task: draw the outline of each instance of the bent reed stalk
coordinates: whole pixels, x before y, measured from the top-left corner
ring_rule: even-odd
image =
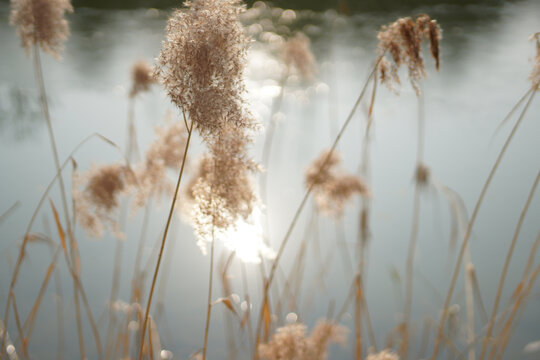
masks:
[[[432,360],[436,360],[439,350],[441,341],[443,337],[444,327],[448,313],[449,306],[461,267],[461,263],[463,259],[476,218],[488,188],[498,168],[507,149],[522,121],[539,87],[539,84],[536,84],[527,91],[528,99],[516,122],[506,140],[484,184],[468,224],[458,256],[444,304],[442,313],[437,332],[433,353],[430,359]]]
[[[146,309],[144,317],[138,355],[138,359],[142,360],[143,349],[144,345],[145,335],[154,291],[165,245],[168,233],[178,194],[185,166],[188,151],[193,129],[194,122],[192,121],[188,129],[188,135],[184,151],[182,163],[179,174],[175,190],[165,228],[156,265],[155,268],[150,290]],[[184,121],[186,121],[184,112],[183,114]]]
[[[314,183],[311,183],[307,189],[299,205],[283,239],[271,268],[267,279],[264,283],[263,292],[263,302],[267,304],[268,291],[274,278],[277,267],[288,241],[313,188]],[[335,150],[340,140],[352,119],[359,105],[365,94],[370,81],[375,74],[379,63],[383,56],[379,56],[358,97],[340,131],[336,137],[319,171],[325,168],[332,154]],[[257,349],[260,342],[260,334],[264,312],[267,306],[262,306],[258,319],[258,323],[256,331],[255,353],[253,359],[257,360],[259,358]]]

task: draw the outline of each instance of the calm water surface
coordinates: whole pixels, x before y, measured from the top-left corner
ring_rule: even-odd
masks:
[[[527,38],[540,29],[540,2],[532,0],[496,5],[442,5],[415,9],[408,13],[361,13],[345,18],[334,12],[299,12],[290,29],[308,33],[318,64],[318,73],[310,83],[289,82],[279,118],[269,170],[269,216],[271,245],[276,249],[303,195],[303,170],[321,150],[328,147],[356,99],[375,58],[376,33],[380,26],[400,16],[425,12],[438,19],[443,31],[441,73],[436,73],[431,59],[426,59],[429,78],[423,83],[426,125],[425,161],[437,182],[448,186],[461,196],[469,214],[511,125],[511,121],[495,132],[502,119],[529,87],[528,79],[535,47]],[[159,54],[167,12],[143,9],[110,11],[80,8],[70,17],[72,33],[61,63],[44,55],[44,69],[60,156],[64,159],[81,140],[95,131],[124,146],[130,66],[137,59],[151,60]],[[377,96],[371,150],[373,205],[366,296],[378,343],[383,344],[387,333],[399,322],[402,303],[393,272],[403,273],[411,223],[418,103],[404,73],[399,97],[380,86]],[[19,205],[0,225],[0,305],[4,306],[12,270],[27,223],[43,191],[54,174],[52,156],[35,89],[31,61],[20,47],[15,30],[8,25],[9,4],[0,3],[0,214],[18,201]],[[491,309],[503,261],[522,208],[540,166],[540,99],[536,99],[509,149],[487,195],[471,239],[471,253],[488,313]],[[165,315],[159,325],[163,348],[172,351],[177,359],[185,359],[202,346],[209,258],[200,254],[190,225],[178,220],[171,233],[161,287]],[[438,318],[456,254],[450,249],[451,219],[447,199],[434,189],[422,194],[420,228],[414,278],[413,316],[419,333],[424,316]],[[116,239],[109,235],[101,239],[89,239],[77,228],[82,258],[83,281],[102,334],[108,325],[105,311],[111,287]],[[314,297],[307,297],[321,269],[311,247],[299,309],[293,309],[309,327],[326,314],[331,301],[339,308],[346,297],[353,277],[344,274],[338,250]],[[277,95],[279,63],[270,44],[256,40],[250,52],[246,78],[252,111],[267,125],[273,96]],[[51,256],[45,245],[31,245],[15,292],[21,314],[27,314],[37,293]],[[154,129],[169,111],[178,114],[158,87],[136,100],[136,120],[139,142],[144,149],[153,139]],[[39,315],[30,348],[36,359],[56,358],[57,336],[54,286],[49,286]],[[537,194],[524,221],[504,290],[503,306],[517,284],[539,228],[540,202]],[[521,351],[528,342],[540,340],[540,288],[536,284],[525,313],[506,352],[506,359],[530,358]],[[324,255],[335,250],[342,230],[352,251],[356,238],[359,201],[349,207],[342,222],[318,217],[317,235]],[[358,171],[367,104],[363,103],[339,146],[347,170]],[[142,221],[142,210],[129,219],[122,262],[120,299],[128,302],[131,274]],[[65,358],[79,357],[70,278],[61,260],[65,326]],[[100,140],[91,140],[74,155],[80,170],[92,165],[122,161],[117,151]],[[225,311],[218,307],[213,314],[210,341],[210,359],[226,358]],[[169,199],[153,206],[144,257],[153,263],[152,248],[164,225]],[[290,269],[314,207],[310,202],[283,257],[283,271]],[[455,290],[454,302],[460,305],[458,339],[461,349],[466,340],[463,279]],[[259,304],[260,282],[258,266],[247,264],[249,287],[254,304]],[[332,348],[331,359],[351,359],[353,336],[351,332],[347,348]],[[45,208],[32,231],[47,232],[51,224],[50,210]],[[242,296],[240,265],[235,261],[230,271],[234,291]],[[90,359],[95,357],[89,324],[84,328]],[[256,139],[253,155],[260,160],[263,134]],[[202,153],[203,145],[197,137],[192,154]],[[342,322],[353,330],[353,318],[347,313]],[[61,204],[57,188],[50,194],[55,204]],[[218,262],[223,263],[225,251],[218,245]],[[221,283],[215,283],[215,297],[221,296]],[[14,338],[16,329],[12,320],[8,330]],[[243,340],[239,352],[246,352],[247,341]],[[262,22],[267,31],[275,25]],[[481,330],[481,319],[477,317],[477,331]],[[268,34],[255,36],[268,40]]]

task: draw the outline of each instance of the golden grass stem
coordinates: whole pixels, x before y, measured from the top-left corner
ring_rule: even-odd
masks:
[[[209,331],[211,311],[212,305],[212,295],[213,277],[214,257],[215,245],[214,230],[214,226],[212,230],[212,235],[210,255],[210,266],[209,277],[208,292],[207,309],[205,329],[204,336],[204,341],[202,353],[202,360],[206,360],[207,348]]]
[[[247,305],[246,310],[247,314],[246,315],[246,320],[248,328],[248,334],[249,348],[250,354],[254,349],[254,344],[252,324],[251,317],[251,303],[249,295],[249,290],[247,277],[246,270],[246,266],[244,262],[241,262],[241,273],[244,295],[245,300]]]
[[[10,296],[11,296],[13,302],[13,306],[16,323],[17,329],[19,333],[19,336],[21,340],[21,346],[23,350],[24,357],[29,358],[27,347],[27,343],[21,324],[19,314],[16,303],[14,292],[11,292]]]
[[[13,213],[21,204],[21,202],[19,201],[17,201],[11,205],[4,213],[0,214],[0,226],[5,220],[5,219],[9,217],[9,215]]]
[[[506,151],[522,121],[527,110],[531,103],[538,88],[538,84],[528,91],[529,95],[528,100],[519,116],[519,117],[506,140],[484,184],[468,224],[459,253],[445,301],[441,318],[439,324],[433,353],[430,360],[436,360],[439,349],[444,327],[448,313],[448,310],[453,293],[454,288],[456,284],[465,250],[468,244],[469,238],[481,205],[488,188],[499,166]]]
[[[521,213],[508,251],[498,285],[493,308],[485,338],[484,339],[480,356],[480,360],[484,358],[487,347],[492,334],[494,324],[502,292],[508,269],[521,229],[525,217],[537,187],[540,177],[540,171],[539,171],[531,189]]]
[[[182,163],[179,174],[175,190],[165,228],[158,257],[148,298],[148,300],[142,328],[141,338],[138,356],[138,360],[142,360],[142,355],[145,336],[152,299],[155,287],[163,253],[169,228],[176,203],[177,198],[185,165],[193,128],[193,122],[191,122],[188,132],[188,135],[184,151]]]

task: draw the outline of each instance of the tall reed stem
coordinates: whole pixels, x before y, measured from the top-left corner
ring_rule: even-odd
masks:
[[[488,188],[496,172],[509,145],[521,123],[527,110],[531,103],[538,89],[539,85],[535,85],[527,92],[530,94],[526,104],[519,116],[519,117],[506,140],[484,184],[468,224],[453,273],[450,285],[443,308],[443,312],[439,324],[433,353],[430,360],[436,360],[443,335],[444,326],[448,314],[448,310],[450,303],[460,270],[465,250],[467,247],[470,235],[480,208]]]
[[[182,177],[184,170],[189,146],[193,129],[193,122],[191,122],[188,131],[188,135],[184,151],[183,158],[177,182],[165,228],[157,261],[150,290],[142,328],[141,339],[139,348],[138,359],[142,360],[142,358],[146,329],[148,321],[151,304],[159,270],[169,228],[174,210]],[[184,119],[185,121],[185,114]]]

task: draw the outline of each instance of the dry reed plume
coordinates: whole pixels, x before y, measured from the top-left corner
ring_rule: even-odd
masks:
[[[151,85],[155,82],[153,75],[151,66],[144,60],[141,60],[134,63],[131,70],[132,86],[129,95],[131,97],[135,97],[140,93],[145,92],[149,90]]]
[[[323,151],[313,162],[306,171],[306,187],[312,187],[317,208],[321,213],[337,217],[342,215],[346,204],[356,194],[366,197],[371,194],[367,186],[359,176],[355,176],[344,173],[338,168],[341,161],[338,152]],[[327,157],[326,166],[323,166]]]
[[[243,79],[244,68],[249,40],[238,20],[238,16],[244,9],[237,0],[198,0],[185,2],[186,9],[175,11],[168,21],[166,30],[167,34],[155,70],[155,74],[167,91],[172,102],[189,114],[189,118],[204,138],[212,137],[221,132],[226,125],[232,123],[240,128],[254,128],[255,124],[247,111],[242,97],[245,90]]]
[[[334,342],[345,346],[347,330],[346,328],[333,322],[326,320],[320,320],[308,336],[306,325],[299,323],[293,323],[277,329],[276,333],[272,336],[271,341],[266,344],[260,344],[258,350],[262,359],[271,360],[324,360],[328,359],[328,346]]]
[[[162,195],[170,195],[174,190],[174,184],[168,179],[167,172],[168,169],[177,171],[182,163],[187,140],[187,130],[183,122],[177,121],[156,128],[156,138],[150,145],[146,152],[144,161],[137,166],[135,171],[140,186],[134,198],[134,206],[139,207],[143,206],[151,195],[159,196]]]
[[[10,23],[17,28],[18,34],[21,40],[21,44],[28,53],[33,45],[39,45],[46,52],[56,58],[60,58],[64,44],[70,33],[68,22],[64,17],[65,13],[74,11],[69,0],[11,0],[12,9],[10,16]]]
[[[204,156],[199,162],[197,174],[192,180],[188,188],[188,197],[192,199],[190,220],[193,225],[198,239],[197,243],[203,253],[206,253],[206,243],[212,241],[213,236],[224,232],[235,225],[239,219],[247,219],[251,214],[258,199],[254,193],[250,174],[258,170],[257,165],[246,156],[246,139],[233,128],[223,131],[211,146],[210,153]]]
[[[99,238],[103,236],[103,232],[106,224],[110,226],[115,235],[119,237],[123,236],[119,227],[116,217],[119,204],[119,196],[128,192],[130,188],[135,182],[134,175],[129,168],[121,164],[110,164],[112,165],[94,166],[84,174],[74,173],[72,194],[75,205],[76,219],[89,235],[93,237]]]
[[[379,74],[381,82],[387,85],[389,89],[393,90],[395,85],[399,85],[400,83],[398,72],[399,67],[403,64],[407,66],[410,81],[417,95],[420,95],[419,81],[426,76],[424,63],[421,52],[421,46],[423,41],[427,38],[430,44],[430,53],[436,63],[436,69],[439,70],[440,64],[440,48],[441,30],[435,19],[434,21],[426,14],[418,16],[414,21],[411,17],[401,18],[387,26],[383,26],[378,34],[379,43],[378,48],[378,53],[382,56],[389,53],[393,61],[393,64],[384,57],[379,64]]]
[[[315,69],[315,58],[310,48],[310,41],[308,37],[302,33],[298,33],[285,42],[282,49],[282,55],[283,61],[289,70],[294,69],[305,79],[310,79],[314,75]]]

